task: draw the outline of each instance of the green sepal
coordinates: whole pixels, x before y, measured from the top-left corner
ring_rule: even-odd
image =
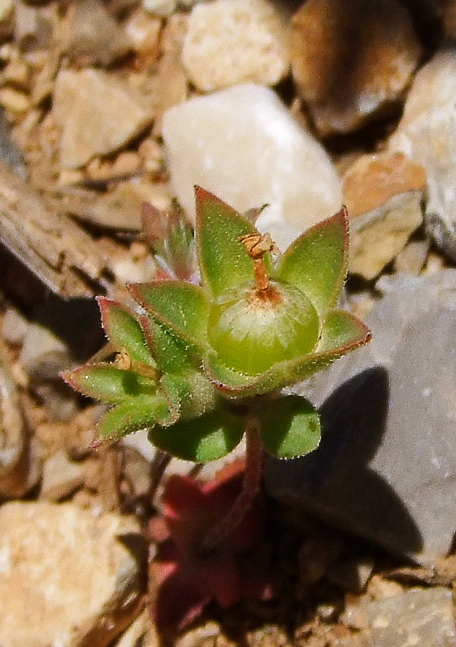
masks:
[[[113,403],[139,396],[155,394],[156,385],[153,379],[143,376],[132,370],[122,369],[112,364],[100,364],[85,365],[75,370],[62,373],[63,379],[78,391],[92,398]]]
[[[134,299],[145,309],[150,312],[158,319],[170,327],[185,340],[202,349],[207,345],[207,323],[209,312],[209,304],[206,294],[203,289],[199,286],[184,282],[163,280],[148,283],[132,284],[127,286]]]
[[[218,459],[229,453],[239,444],[244,432],[244,422],[242,418],[231,412],[221,409],[216,409],[202,416],[189,420],[180,420],[175,424],[169,427],[156,426],[150,430],[148,436],[150,441],[159,448],[180,459],[201,463]]]
[[[193,365],[191,353],[192,347],[170,327],[157,320],[151,315],[144,315],[139,319],[144,330],[158,367],[163,372],[180,372],[185,370]]]
[[[337,214],[319,223],[304,233],[291,244],[282,257],[277,272],[278,279],[289,282],[298,288],[308,296],[314,304],[321,316],[325,315],[327,311],[335,306],[346,277],[348,264],[348,216],[345,206]]]
[[[205,371],[209,378],[214,384],[225,396],[233,398],[241,398],[264,394],[294,384],[307,378],[315,372],[327,367],[334,361],[348,352],[368,343],[371,338],[370,330],[353,315],[340,311],[335,311],[327,317],[328,327],[319,343],[315,352],[300,358],[277,363],[272,368],[257,376],[247,376],[226,367],[219,361],[214,353],[208,353],[204,360]],[[331,346],[331,341],[338,341],[338,346]]]
[[[97,300],[100,308],[103,326],[107,336],[114,348],[118,351],[125,349],[133,362],[141,363],[154,368],[156,364],[149,349],[144,332],[139,322],[127,308],[119,303],[99,296]]]
[[[180,419],[190,419],[202,415],[215,407],[217,402],[217,392],[214,386],[204,374],[196,370],[189,370],[183,373],[173,374],[164,374],[160,382],[160,386],[166,396],[179,412]]]
[[[243,236],[257,232],[253,225],[232,208],[215,196],[200,187],[195,187],[197,218],[196,230],[197,234],[197,252],[203,287],[209,290],[215,299],[225,291],[254,282],[254,272],[253,263],[248,254],[246,249],[239,239]]]
[[[107,411],[100,421],[97,427],[97,442],[102,441],[115,442],[124,436],[137,431],[155,426],[157,424],[172,424],[177,419],[177,415],[172,409],[164,398],[158,396],[154,397],[139,397],[123,402]]]
[[[342,310],[334,310],[328,314],[325,320],[319,342],[316,349],[318,353],[327,352],[334,350],[340,351],[341,348],[343,354],[369,342],[371,338],[371,333],[368,327],[356,317],[350,313]]]
[[[306,399],[297,395],[292,395],[270,400],[262,401],[261,406],[258,410],[257,415],[261,422],[260,431],[264,448],[270,454],[283,459],[299,457],[315,450],[319,444],[321,435],[319,415],[314,406]]]

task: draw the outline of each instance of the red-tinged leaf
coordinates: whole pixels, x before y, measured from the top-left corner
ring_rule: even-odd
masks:
[[[200,187],[195,187],[197,219],[196,229],[198,258],[203,286],[209,290],[213,297],[217,298],[221,293],[236,287],[254,282],[254,273],[253,264],[244,246],[239,239],[247,234],[256,233],[256,229],[243,217],[235,210],[213,195]]]
[[[140,395],[153,395],[156,391],[156,384],[151,378],[143,376],[134,371],[118,368],[113,364],[101,364],[85,365],[75,370],[62,373],[63,379],[75,389],[87,396],[100,400],[114,403],[123,400],[127,400]]]
[[[278,278],[294,285],[304,292],[311,299],[321,316],[336,305],[347,274],[348,258],[348,215],[344,206],[340,211],[332,217],[319,223],[307,231],[292,243],[283,256],[278,269]]]
[[[133,314],[124,306],[117,302],[102,297],[98,297],[98,301],[101,313],[104,330],[114,348],[118,351],[126,350],[132,361],[144,364],[151,367],[156,367],[155,362],[148,347],[144,332],[139,322]]]
[[[139,304],[161,321],[172,328],[179,335],[189,342],[203,349],[206,344],[207,330],[207,323],[209,308],[207,297],[203,289],[199,286],[184,282],[162,280],[148,283],[132,284],[127,286],[133,297]]]

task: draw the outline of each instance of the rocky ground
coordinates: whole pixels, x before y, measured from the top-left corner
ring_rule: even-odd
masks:
[[[454,610],[456,503],[456,119],[456,3],[452,0],[306,0],[52,0],[0,0],[0,647],[151,647],[161,642],[150,615],[157,587],[146,566],[156,547],[148,541],[148,523],[160,513],[159,465],[141,433],[120,444],[95,451],[89,449],[100,406],[79,398],[62,383],[58,372],[86,361],[104,343],[94,296],[100,293],[126,301],[125,282],[149,280],[156,269],[142,231],[141,204],[145,201],[165,211],[176,198],[190,220],[194,219],[193,184],[207,188],[241,211],[268,204],[256,222],[261,231],[269,231],[282,250],[301,231],[347,204],[351,220],[350,272],[345,306],[363,318],[373,331],[373,342],[301,388],[320,406],[326,434],[315,454],[293,462],[266,461],[267,530],[262,547],[274,572],[275,587],[268,599],[243,601],[224,609],[214,603],[171,642],[180,647],[210,646],[406,647],[448,647],[456,645]],[[175,461],[168,471],[186,474],[191,467]]]

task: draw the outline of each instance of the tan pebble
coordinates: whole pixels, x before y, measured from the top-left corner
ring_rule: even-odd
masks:
[[[203,3],[195,5],[190,16],[189,25],[182,52],[182,59],[190,79],[199,90],[210,91],[227,87],[239,83],[250,82],[269,85],[279,82],[287,73],[289,64],[287,37],[288,33],[283,20],[272,4],[263,0],[216,0],[211,3]]]
[[[0,0],[0,23],[3,23],[11,18],[14,8],[14,4],[13,0]]]
[[[157,172],[163,167],[164,161],[164,156],[162,147],[158,142],[158,141],[152,138],[146,138],[141,143],[139,147],[138,152],[142,159],[145,170],[152,173]]]
[[[180,54],[188,28],[188,15],[180,13],[178,13],[171,16],[166,22],[166,24],[162,31],[160,43],[160,50],[164,53],[176,53]]]
[[[148,63],[153,62],[158,55],[159,51],[160,35],[162,27],[162,19],[148,15],[143,11],[139,9],[133,12],[124,25],[125,33],[129,36],[135,51],[142,55],[147,56]]]
[[[122,151],[117,157],[113,164],[111,169],[112,175],[125,175],[137,171],[141,165],[141,159],[137,152],[131,151]]]
[[[366,155],[359,158],[347,171],[343,180],[344,201],[351,217],[364,213],[382,205],[395,195],[411,191],[423,191],[426,183],[426,174],[424,168],[419,164],[411,161],[403,153],[386,151],[378,154]]]
[[[0,103],[5,109],[15,113],[25,113],[30,109],[31,105],[29,97],[20,91],[9,87],[0,88]]]
[[[68,169],[61,169],[58,181],[59,186],[63,187],[72,185],[82,181],[85,176],[84,172],[80,170]]]
[[[1,77],[2,85],[12,85],[23,90],[27,89],[29,83],[30,73],[28,65],[22,60],[11,60],[3,71]]]
[[[4,43],[0,48],[0,60],[5,63],[13,59],[18,57],[18,48],[11,43]]]

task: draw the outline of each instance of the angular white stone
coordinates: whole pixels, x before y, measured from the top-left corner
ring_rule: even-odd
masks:
[[[194,98],[167,111],[163,118],[163,131],[173,191],[190,218],[195,219],[195,208],[193,186],[197,184],[212,192],[238,210],[242,211],[268,204],[256,223],[261,232],[268,231],[282,250],[301,232],[340,209],[342,200],[341,183],[334,166],[322,146],[294,120],[272,90],[253,84],[243,84],[203,97]]]
[[[289,66],[288,31],[283,18],[268,0],[215,0],[215,2],[199,4],[194,7],[190,16],[187,33],[183,44],[182,59],[191,80],[198,89],[205,91],[220,89],[237,83],[252,82],[268,85],[278,83],[286,74]]]
[[[86,163],[95,155],[103,155],[116,151],[137,135],[151,122],[153,117],[150,103],[136,90],[123,81],[103,71],[94,69],[85,69],[81,71],[63,70],[58,74],[55,84],[53,115],[62,132],[60,147],[61,164],[66,168],[76,168]]]

